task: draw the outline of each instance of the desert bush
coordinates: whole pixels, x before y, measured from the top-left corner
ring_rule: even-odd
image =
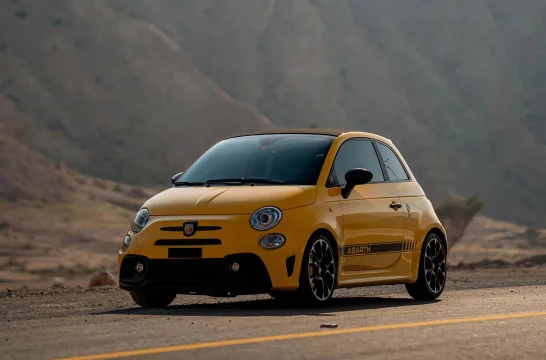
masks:
[[[436,212],[440,220],[446,229],[450,248],[454,246],[462,237],[471,221],[483,207],[483,203],[475,196],[461,199],[450,199],[437,206]]]
[[[2,231],[9,228],[10,226],[8,222],[4,221],[0,221],[0,231]]]
[[[127,195],[132,197],[135,198],[142,198],[146,197],[146,194],[141,188],[132,186],[127,193]]]
[[[61,160],[54,163],[54,165],[55,169],[60,170],[65,170],[66,166],[65,167],[64,161]]]
[[[55,289],[62,289],[66,288],[65,282],[63,278],[58,277],[54,277],[53,280],[52,288]]]
[[[105,271],[101,271],[97,273],[96,273],[90,278],[89,287],[111,286],[115,286],[116,282],[113,277],[109,272]]]
[[[99,179],[95,179],[94,178],[93,183],[97,188],[103,189],[103,190],[108,188],[108,184],[104,181]]]
[[[529,222],[525,231],[524,234],[525,239],[531,244],[533,245],[537,245],[538,244],[539,234],[537,230],[532,222]]]

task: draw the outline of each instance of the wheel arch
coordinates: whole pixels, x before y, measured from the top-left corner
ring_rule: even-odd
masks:
[[[322,235],[326,237],[330,240],[335,251],[336,258],[339,263],[339,246],[337,241],[335,237],[332,233],[332,232],[325,228],[319,228],[313,232],[309,238],[310,240],[313,236],[318,235]]]
[[[430,234],[434,234],[438,236],[442,242],[445,247],[447,254],[448,245],[447,238],[445,234],[440,228],[434,227],[430,229],[426,235],[425,238],[429,236]],[[424,245],[424,240],[423,243]]]

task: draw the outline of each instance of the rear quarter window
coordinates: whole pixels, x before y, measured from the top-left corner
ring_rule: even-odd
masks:
[[[382,158],[385,165],[389,180],[394,181],[405,181],[409,180],[409,176],[404,167],[394,152],[389,147],[382,143],[378,142],[376,143]]]

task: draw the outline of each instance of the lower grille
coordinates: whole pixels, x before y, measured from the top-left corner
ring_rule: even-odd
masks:
[[[233,293],[238,295],[265,293],[271,289],[271,281],[266,268],[261,259],[256,254],[235,254],[222,258],[170,259],[149,259],[143,256],[129,255],[123,259],[120,271],[120,287],[130,290],[153,288],[172,288],[177,289],[179,293],[186,293],[191,292],[207,294]],[[139,275],[135,269],[138,262],[144,263],[145,270]],[[235,272],[231,270],[231,265],[235,262],[239,263],[239,270]]]

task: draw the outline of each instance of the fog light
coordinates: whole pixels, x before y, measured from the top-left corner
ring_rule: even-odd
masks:
[[[144,271],[144,267],[145,268],[143,263],[139,262],[138,262],[135,267],[135,268],[137,272],[138,273],[142,273]]]
[[[285,240],[286,241],[284,236],[279,234],[270,234],[265,236],[259,241],[261,247],[268,249],[276,249],[281,247],[285,244]]]
[[[236,272],[238,272],[240,268],[240,264],[237,262],[233,262],[230,266],[231,271]]]
[[[131,242],[131,238],[128,234],[124,239],[120,248],[119,253],[121,254],[125,252],[130,246]]]

